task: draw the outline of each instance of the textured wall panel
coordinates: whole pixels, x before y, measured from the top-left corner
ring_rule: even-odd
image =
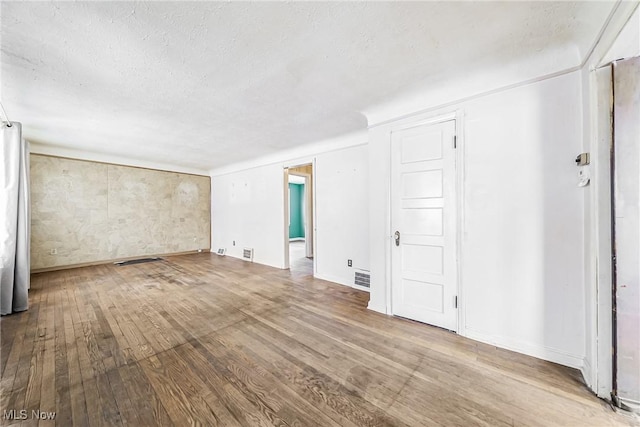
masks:
[[[32,236],[32,270],[146,255],[180,252],[210,248],[210,177],[200,176],[36,155],[31,155]]]

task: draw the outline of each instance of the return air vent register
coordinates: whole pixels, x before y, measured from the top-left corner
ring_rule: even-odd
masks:
[[[368,273],[355,272],[354,284],[362,287],[369,288],[370,288],[370,274]]]
[[[253,262],[253,248],[244,248],[243,251],[243,259],[249,261]]]
[[[115,262],[114,264],[120,266],[132,265],[136,264],[145,263],[164,260],[163,259],[159,257],[155,257],[153,258],[143,258],[124,261],[119,262]]]

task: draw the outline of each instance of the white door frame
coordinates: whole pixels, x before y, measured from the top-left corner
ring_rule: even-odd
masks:
[[[296,172],[291,175],[305,176],[305,207],[308,208],[307,202],[311,204],[311,215],[312,223],[311,228],[313,252],[313,276],[315,277],[317,273],[317,216],[316,193],[315,176],[316,178],[316,159],[314,157],[308,160],[299,160],[287,163],[284,163],[283,175],[284,209],[284,249],[284,269],[290,269],[289,238],[288,215],[289,210],[288,181],[289,169],[297,167],[311,164],[312,168],[312,175]],[[308,184],[310,178],[312,182],[310,197],[307,196],[308,192]],[[308,221],[305,225],[305,237],[307,234]]]
[[[613,375],[612,370],[612,294],[611,231],[612,220],[611,215],[611,203],[612,199],[611,188],[610,149],[613,132],[610,120],[612,97],[612,88],[611,71],[610,66],[600,70],[594,69],[589,72],[588,80],[590,93],[590,101],[591,139],[587,148],[594,160],[591,170],[591,200],[587,209],[592,213],[589,228],[591,232],[591,248],[592,277],[587,281],[592,307],[592,317],[586,321],[591,323],[592,332],[590,348],[586,349],[594,366],[585,367],[583,374],[593,390],[599,397],[607,399],[611,396]]]
[[[462,237],[464,230],[464,169],[464,115],[462,110],[458,109],[449,112],[409,118],[391,126],[389,134],[388,148],[391,150],[391,133],[419,126],[441,123],[454,120],[456,137],[455,163],[456,221],[456,232],[455,245],[457,277],[456,287],[458,298],[457,323],[456,333],[466,336],[465,317],[464,278],[462,272]],[[386,215],[388,220],[386,233],[388,237],[385,256],[386,260],[386,314],[392,314],[392,284],[391,261],[393,240],[392,231],[392,215],[391,172],[388,176],[387,210]],[[392,167],[392,156],[389,150],[389,172]]]

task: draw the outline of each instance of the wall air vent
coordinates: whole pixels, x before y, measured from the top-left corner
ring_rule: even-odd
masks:
[[[244,248],[243,251],[243,259],[249,261],[253,262],[253,248]]]
[[[354,280],[355,285],[362,286],[360,287],[370,288],[370,274],[368,273],[355,272],[355,282]]]
[[[226,248],[219,248],[216,253],[217,253],[217,255],[221,256],[225,256],[226,252]]]

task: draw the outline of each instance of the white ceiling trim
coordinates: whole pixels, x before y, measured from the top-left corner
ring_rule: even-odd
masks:
[[[126,166],[130,166],[164,171],[175,172],[197,175],[209,176],[209,172],[203,169],[184,167],[179,165],[142,160],[120,156],[74,149],[69,149],[37,143],[30,142],[29,147],[30,153],[81,160],[112,164]]]
[[[574,64],[559,52],[557,57],[541,62],[548,64],[547,74],[540,74],[540,70],[523,62],[515,67],[499,66],[492,70],[480,70],[457,81],[452,81],[444,87],[428,87],[423,90],[412,93],[399,94],[394,98],[378,105],[372,106],[363,112],[367,117],[370,128],[385,124],[393,120],[398,120],[426,113],[434,110],[448,107],[481,97],[556,77],[580,70],[588,64],[594,57],[603,56],[639,5],[639,2],[617,0],[585,54]],[[557,68],[560,64],[567,68]]]
[[[583,65],[590,69],[603,65],[603,63],[617,58],[607,58],[608,53],[613,47],[616,42],[618,37],[632,18],[640,8],[640,1],[620,1],[608,20],[605,27],[599,36],[597,42],[591,50],[589,55],[585,60]]]
[[[312,162],[314,156],[323,153],[327,153],[357,146],[366,145],[368,142],[368,130],[361,130],[363,131],[352,132],[338,137],[316,142],[287,150],[282,150],[272,154],[242,162],[237,163],[209,171],[209,175],[213,177],[233,173],[238,171],[276,164],[282,164],[283,166],[307,164]]]

